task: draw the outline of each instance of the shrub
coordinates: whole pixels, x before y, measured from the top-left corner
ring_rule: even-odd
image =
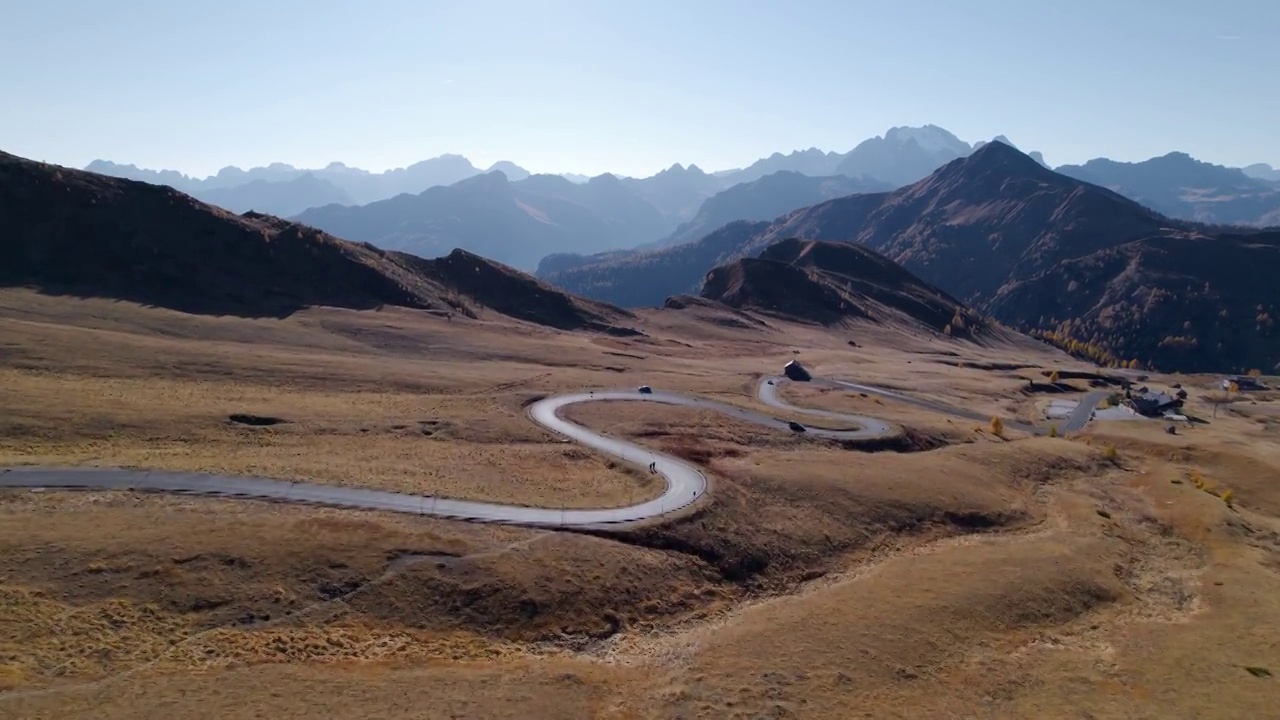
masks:
[[[1217,488],[1205,478],[1197,468],[1190,471],[1190,478],[1194,486],[1198,489],[1210,494],[1217,496],[1219,495]],[[1224,489],[1222,497],[1226,502],[1226,494],[1230,494],[1231,498],[1234,498],[1234,493],[1228,489]]]
[[[1004,424],[1001,418],[997,416],[993,416],[989,423],[989,428],[991,433],[999,437],[1003,437],[1004,431]]]
[[[1052,438],[1058,437],[1058,430],[1056,424],[1054,425],[1050,425],[1048,432],[1048,436]]]
[[[1223,501],[1229,508],[1233,508],[1235,495],[1231,489],[1227,488],[1222,491],[1220,496]]]
[[[1103,456],[1106,460],[1113,462],[1117,461],[1119,456],[1118,448],[1113,444],[1107,444],[1104,449]]]

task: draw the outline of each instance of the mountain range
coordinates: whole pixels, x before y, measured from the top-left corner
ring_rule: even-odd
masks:
[[[1100,158],[1078,166],[1064,165],[1056,169],[1059,173],[1108,188],[1169,216],[1209,223],[1261,226],[1280,225],[1280,185],[1249,175],[1246,171],[1198,161],[1185,153],[1172,153],[1139,163],[1123,163]]]
[[[449,185],[485,172],[500,171],[515,181],[529,176],[529,172],[512,163],[502,160],[485,171],[473,166],[470,161],[459,155],[447,154],[400,168],[374,173],[335,162],[323,168],[301,169],[281,163],[246,170],[233,166],[225,167],[215,175],[204,178],[195,178],[170,170],[151,170],[100,160],[93,161],[84,169],[96,173],[168,186],[236,212],[250,210],[283,216],[293,215],[309,208],[335,203],[360,205],[406,193],[418,193],[431,187]],[[296,181],[309,176],[310,180],[300,185]],[[235,202],[234,208],[222,202]]]
[[[1257,179],[1265,180],[1274,183],[1280,183],[1280,169],[1274,168],[1270,165],[1265,163],[1257,163],[1242,168],[1243,172],[1250,177]]]
[[[668,247],[693,241],[724,225],[737,220],[754,220],[771,219],[790,211],[828,199],[860,193],[884,191],[894,189],[889,184],[866,177],[855,178],[839,175],[827,177],[806,175],[792,171],[779,171],[755,180],[734,185],[705,200],[693,218],[682,224],[670,235],[652,244],[653,247]]]
[[[743,258],[712,269],[704,280],[700,296],[737,309],[788,319],[831,325],[857,320],[908,329],[913,332],[964,339],[983,339],[993,334],[1009,335],[1008,331],[990,323],[939,288],[924,282],[884,256],[862,246],[792,239],[770,245],[757,257]],[[670,305],[684,305],[679,297]]]
[[[473,214],[516,202],[497,184],[485,185],[499,194],[479,203],[476,185],[465,185],[452,195],[473,198],[452,211],[436,201],[389,201],[466,181],[497,171],[516,184],[531,179],[527,170],[503,160],[482,171],[460,155],[445,155],[384,173],[372,173],[337,163],[310,171],[279,163],[245,170],[229,166],[210,178],[194,179],[173,171],[152,171],[98,160],[88,166],[91,171],[172,186],[225,209],[304,218],[322,228],[393,248],[428,254],[457,246],[526,268],[541,267],[540,273],[599,260],[565,255],[653,249],[691,241],[730,221],[766,219],[843,194],[889,190],[917,181],[939,167],[982,148],[987,142],[968,143],[936,125],[894,128],[843,153],[811,149],[766,157],[747,167],[708,173],[694,165],[677,164],[648,178],[557,176],[573,185],[591,186],[595,180],[613,191],[574,193],[545,179],[534,184],[578,209],[546,208],[524,196],[506,214],[513,225]],[[1263,226],[1280,223],[1280,184],[1268,178],[1280,173],[1261,163],[1242,171],[1202,163],[1180,152],[1140,163],[1120,163],[1104,159],[1058,168],[1062,173],[1112,189],[1172,217],[1206,222]],[[526,234],[533,242],[514,241],[523,211],[545,226]],[[333,206],[371,206],[364,210],[337,211]],[[1039,153],[1028,154],[1044,166]],[[449,196],[436,190],[432,198]],[[1011,145],[1002,135],[994,140]]]
[[[381,173],[374,173],[335,162],[323,168],[301,169],[281,162],[246,170],[230,165],[209,178],[194,178],[172,170],[150,170],[103,160],[92,161],[85,169],[92,172],[169,186],[235,212],[250,210],[284,216],[296,215],[309,208],[332,204],[363,205],[405,194],[418,194],[432,187],[450,185],[478,175],[499,171],[515,182],[529,178],[530,172],[509,161],[499,161],[483,171],[461,155],[447,154]],[[617,177],[678,224],[693,219],[702,201],[731,186],[751,182],[782,170],[814,177],[843,176],[866,179],[894,187],[919,179],[944,163],[968,154],[984,143],[967,144],[940,127],[929,125],[920,128],[894,127],[883,136],[861,142],[847,153],[825,152],[815,149],[772,155],[746,168],[707,173],[694,165],[677,164],[648,178]],[[567,174],[560,176],[576,184],[584,184],[591,179],[583,175]]]
[[[311,209],[296,216],[296,220],[346,238],[428,257],[442,255],[457,247],[524,269],[533,269],[542,257],[557,252],[592,252],[632,246],[669,233],[676,223],[624,180],[604,174],[579,185],[555,175],[534,175],[513,183],[501,172],[490,172],[451,185],[433,187],[415,195],[406,194],[361,206],[330,205]],[[669,175],[652,181],[663,182]]]
[[[32,286],[44,292],[111,297],[191,312],[281,316],[310,305],[368,308],[388,304],[474,317],[483,310],[556,328],[630,335],[632,315],[615,304],[659,304],[701,312],[709,307],[823,324],[886,322],[933,335],[976,340],[1010,332],[994,320],[1099,362],[1191,371],[1274,367],[1280,358],[1275,280],[1280,270],[1280,231],[1227,228],[1171,219],[1105,188],[1057,173],[1002,142],[992,142],[899,190],[841,196],[787,213],[772,221],[734,221],[695,241],[644,253],[629,253],[550,274],[572,294],[499,263],[456,248],[436,261],[350,242],[304,224],[252,212],[237,216],[169,188],[0,156],[0,286]],[[498,171],[470,179],[481,200],[506,193],[519,209],[526,199],[574,205],[556,193],[593,192],[608,197],[625,183],[577,185],[562,178],[535,176],[514,183]],[[529,208],[522,213],[542,224],[555,222]],[[467,199],[447,198],[441,204],[457,207]],[[419,200],[431,192],[395,200]]]
[[[568,295],[512,269],[458,249],[439,259],[429,260],[342,240],[307,226],[256,213],[233,215],[173,189],[40,163],[0,153],[0,238],[0,287],[29,286],[47,293],[122,299],[191,313],[281,317],[311,305],[366,309],[391,304],[449,315],[475,316],[485,309],[520,320],[563,329],[634,335],[624,324],[632,317],[627,311]]]
[[[939,169],[925,179],[892,192],[853,195],[822,202],[769,221],[737,221],[692,242],[651,252],[620,253],[546,272],[543,278],[567,290],[624,306],[661,305],[668,296],[697,291],[713,267],[757,255],[772,244],[796,237],[868,246],[977,309],[1024,330],[1037,332],[1100,360],[1135,359],[1161,367],[1273,366],[1280,358],[1280,348],[1269,323],[1280,301],[1274,289],[1265,290],[1280,273],[1273,250],[1277,233],[1228,231],[1166,217],[1112,191],[1057,173],[1002,142],[994,142]],[[1197,254],[1212,249],[1218,241],[1232,258],[1249,261],[1222,271],[1240,276],[1234,284],[1219,274],[1198,283]],[[1218,316],[1217,324],[1178,317],[1177,309],[1159,310],[1161,303],[1195,289],[1202,309],[1195,316]],[[1106,295],[1105,288],[1128,287],[1135,293],[1121,302]],[[1061,281],[1071,272],[1080,278],[1066,299]]]

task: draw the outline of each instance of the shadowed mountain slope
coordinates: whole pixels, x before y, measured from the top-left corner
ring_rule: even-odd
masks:
[[[693,243],[629,257],[618,256],[544,275],[546,279],[568,290],[624,305],[660,305],[668,295],[693,291],[714,265],[754,254],[776,241],[795,237],[862,244],[875,249],[924,279],[975,305],[992,296],[1009,277],[1027,277],[1062,259],[1156,234],[1171,221],[1111,191],[1056,174],[1004,143],[992,142],[966,158],[954,161],[919,182],[889,193],[848,195],[798,210],[769,223],[731,223]],[[658,266],[672,270],[657,277],[645,269]]]
[[[609,330],[629,313],[599,303],[573,298],[517,271],[460,251],[436,262],[346,241],[306,226],[253,212],[238,217],[169,188],[38,163],[0,152],[0,286],[31,286],[47,293],[116,298],[194,313],[281,317],[306,306],[323,305],[361,309],[387,304],[450,313],[472,314],[477,304],[499,313],[559,328]]]
[[[1275,328],[1280,307],[1280,232],[1214,236],[1191,232],[1141,240],[1064,261],[1052,269],[1004,286],[988,305],[991,312],[1017,326],[1036,331],[1057,344],[1090,343],[1118,360],[1137,360],[1141,365],[1190,371],[1272,371],[1280,361],[1280,332]]]
[[[1020,283],[1031,283],[1017,297],[1034,296],[1052,284],[1065,263],[1133,243],[1135,248],[1171,248],[1165,261],[1177,270],[1142,274],[1151,291],[1178,293],[1203,272],[1197,253],[1176,250],[1186,237],[1229,237],[1246,233],[1170,219],[1109,190],[1058,174],[1002,142],[992,142],[965,158],[953,161],[920,182],[892,192],[839,198],[793,212],[771,223],[733,223],[693,243],[630,257],[615,257],[546,274],[548,280],[568,290],[627,305],[659,305],[670,295],[697,291],[709,269],[740,258],[754,256],[773,243],[790,238],[818,239],[862,245],[880,252],[910,272],[993,318],[1031,330],[1059,332],[1061,322],[1076,317],[1087,308],[1045,291],[1034,315],[1026,316],[1014,303],[995,299],[1009,296]],[[1233,271],[1241,277],[1239,297],[1212,306],[1214,314],[1226,310],[1235,334],[1252,333],[1255,322],[1238,314],[1246,304],[1267,310],[1276,301],[1275,290],[1265,290],[1269,278],[1280,277],[1267,252],[1240,252],[1253,260]],[[1222,353],[1154,353],[1136,359],[1182,367],[1235,366],[1270,356],[1225,342]],[[1055,341],[1093,359],[1114,363],[1125,356],[1104,337],[1072,332]],[[1179,334],[1167,326],[1153,324],[1141,342],[1144,349]],[[1094,260],[1116,262],[1119,255],[1102,254]],[[1104,273],[1097,282],[1114,283],[1130,277],[1107,278]],[[1226,281],[1207,276],[1198,286]]]
[[[758,257],[740,259],[712,270],[704,280],[701,296],[740,309],[752,310],[779,317],[830,325],[859,320],[958,337],[974,337],[988,330],[981,317],[944,292],[918,279],[884,256],[863,247],[818,241],[789,239],[766,248]]]

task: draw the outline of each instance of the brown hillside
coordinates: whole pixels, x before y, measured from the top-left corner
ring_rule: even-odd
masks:
[[[46,292],[119,298],[191,312],[253,316],[284,315],[311,304],[363,308],[386,304],[441,310],[449,309],[443,290],[400,264],[394,257],[369,247],[345,242],[310,228],[259,215],[237,216],[202,203],[171,188],[103,176],[0,154],[0,234],[6,241],[0,248],[0,285],[32,285]]]
[[[921,281],[885,257],[865,248],[849,245],[791,239],[770,246],[757,258],[745,258],[712,270],[704,281],[703,297],[720,301],[734,308],[751,309],[778,316],[830,325],[849,320],[862,320],[967,336],[983,327],[980,317],[944,292]]]
[[[1003,288],[991,304],[992,310],[1026,328],[1040,328],[1050,340],[1061,344],[1088,341],[1120,360],[1135,359],[1141,363],[1163,368],[1176,367],[1192,371],[1272,369],[1280,362],[1280,334],[1275,326],[1280,304],[1276,281],[1280,274],[1280,231],[1247,235],[1213,237],[1195,233],[1144,240],[1092,253]]]
[[[1185,244],[1186,238],[1216,238],[1226,244],[1234,237],[1260,236],[1258,231],[1204,226],[1165,217],[1111,191],[1053,172],[1004,143],[994,142],[943,167],[916,184],[889,193],[839,198],[797,211],[770,223],[733,223],[689,245],[564,270],[549,279],[568,290],[630,306],[660,304],[667,295],[690,291],[712,267],[755,254],[786,238],[817,239],[871,247],[919,277],[999,321],[1041,333],[1055,333],[1057,343],[1095,361],[1151,360],[1164,369],[1228,369],[1275,359],[1255,328],[1277,299],[1272,286],[1277,273],[1265,253],[1240,251],[1252,259],[1226,271]],[[1176,316],[1153,323],[1107,319],[1101,326],[1086,317],[1111,318],[1118,313],[1146,312],[1135,297],[1184,297]],[[1124,247],[1144,248],[1134,274],[1109,269],[1129,267]],[[1081,273],[1094,282],[1082,296],[1071,297],[1066,290]],[[1183,325],[1194,317],[1216,317],[1212,323],[1201,320],[1199,335],[1191,339]],[[1209,284],[1214,293],[1187,292]],[[1107,271],[1084,270],[1103,264]]]
[[[510,316],[559,328],[608,330],[623,313],[602,304],[572,298],[512,269],[460,252],[438,260],[425,260],[335,238],[314,228],[251,212],[238,216],[200,202],[173,189],[30,161],[0,152],[0,286],[32,286],[46,293],[122,299],[194,313],[248,316],[285,316],[307,306],[370,308],[386,304],[437,311],[472,313],[469,304],[479,304]]]
[[[965,159],[953,161],[922,181],[886,195],[874,209],[868,209],[866,200],[855,197],[837,200],[793,213],[756,240],[755,245],[793,236],[853,242],[876,249],[928,282],[935,283],[967,302],[980,304],[991,298],[1007,281],[1028,277],[1060,261],[1157,234],[1177,224],[1113,192],[1054,173],[1012,147],[994,141]]]
[[[618,326],[616,322],[634,319],[634,314],[606,304],[569,295],[527,274],[460,249],[456,249],[447,256],[432,260],[426,260],[409,255],[397,255],[400,260],[423,275],[464,296],[471,302],[511,317],[566,330],[587,329],[622,335],[640,334],[635,329]]]
[[[629,306],[658,305],[669,295],[690,290],[712,266],[754,254],[787,237],[862,244],[887,256],[924,280],[979,308],[1008,281],[1029,277],[1059,261],[1184,227],[1109,190],[1056,174],[1005,143],[991,142],[966,158],[953,161],[919,182],[890,193],[850,195],[798,210],[769,223],[738,223],[729,225],[695,242],[658,252],[616,257],[550,274],[547,279],[570,291]],[[648,270],[659,265],[667,271],[655,276]]]

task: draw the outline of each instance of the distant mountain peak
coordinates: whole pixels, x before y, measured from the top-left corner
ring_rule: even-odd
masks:
[[[1242,171],[1248,176],[1255,179],[1259,179],[1275,183],[1280,183],[1280,169],[1274,168],[1269,163],[1255,163],[1242,168]]]
[[[970,155],[969,159],[975,162],[982,162],[997,158],[1004,162],[1025,162],[1030,165],[1038,165],[1034,160],[1010,143],[997,138],[991,142],[985,144]]]
[[[706,176],[705,172],[695,164],[691,164],[685,166],[677,162],[668,168],[658,173],[657,176],[683,175]]]
[[[88,164],[85,168],[86,171],[97,172],[101,172],[101,169],[116,169],[137,171],[139,168],[134,164],[122,164],[102,159],[95,159]]]
[[[519,181],[530,177],[531,173],[522,167],[510,161],[501,160],[494,163],[485,171],[486,173],[499,172],[503,173],[511,182]]]
[[[1011,145],[1002,142],[994,141],[983,144],[975,151],[940,168],[928,178],[921,181],[917,186],[922,187],[938,182],[955,182],[972,183],[983,177],[1003,179],[1021,177],[1053,179],[1053,172],[1031,157]]]
[[[890,128],[885,134],[884,139],[897,144],[905,144],[913,141],[923,149],[930,152],[940,152],[945,151],[960,154],[966,154],[971,150],[971,146],[948,131],[936,125],[929,124],[919,127],[911,127],[903,126]]]

